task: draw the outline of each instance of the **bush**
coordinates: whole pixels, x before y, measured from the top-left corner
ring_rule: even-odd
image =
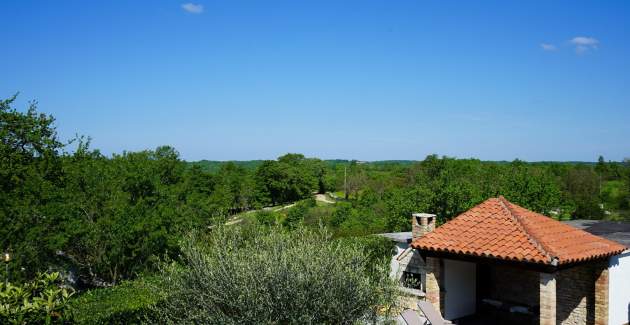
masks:
[[[0,283],[0,323],[5,324],[64,324],[70,322],[71,314],[70,307],[68,303],[69,299],[73,296],[74,290],[61,287],[61,279],[59,273],[39,273],[34,281],[17,286],[10,284]]]
[[[263,210],[255,212],[254,217],[258,224],[265,226],[272,226],[277,224],[279,218],[280,218],[279,214],[273,211],[267,210]]]
[[[304,217],[303,224],[312,227],[318,227],[322,224],[326,224],[327,221],[335,210],[335,205],[331,204],[326,204],[322,205],[319,205],[309,209]]]
[[[133,281],[127,281],[111,288],[104,288],[87,291],[73,301],[75,321],[80,324],[137,324],[147,320],[149,316],[150,306],[156,305],[160,300],[153,290],[156,283],[156,279],[150,278],[143,278]]]
[[[385,269],[390,267],[392,255],[395,251],[394,244],[390,239],[376,235],[367,235],[369,236],[357,237],[345,237],[336,239],[342,245],[357,245],[363,252],[368,259],[370,264],[375,265],[380,265]]]
[[[258,232],[259,235],[251,238],[238,227],[216,228],[205,240],[196,240],[193,235],[182,242],[184,266],[171,263],[163,266],[163,290],[170,296],[154,309],[154,317],[168,323],[265,324],[350,324],[360,320],[375,320],[379,311],[385,314],[395,304],[396,286],[387,276],[387,269],[380,263],[371,263],[371,259],[357,243],[330,240],[330,236],[325,230],[311,231],[302,228],[289,232],[274,228]]]
[[[282,224],[290,229],[295,228],[302,224],[307,214],[310,209],[316,207],[316,201],[312,198],[304,200],[298,202],[292,207],[288,209],[286,217]]]

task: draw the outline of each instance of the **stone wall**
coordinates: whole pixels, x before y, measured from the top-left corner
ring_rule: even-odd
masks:
[[[594,324],[595,314],[594,306],[595,278],[594,269],[591,264],[586,264],[559,271],[556,276],[557,282],[557,290],[556,294],[557,304],[557,310],[556,312],[558,324],[574,325],[581,324]]]
[[[425,273],[425,265],[424,261],[420,255],[416,250],[408,251],[399,261],[400,265],[400,271],[407,272],[419,274],[424,277]]]
[[[441,258],[431,257],[426,257],[426,273],[424,287],[426,295],[426,300],[433,304],[434,308],[444,315],[445,292],[443,290],[443,266]]]
[[[557,323],[569,325],[578,324],[608,324],[608,265],[606,260],[601,262],[592,262],[567,269],[558,271],[556,277],[558,282],[557,293]]]
[[[609,277],[610,275],[607,261],[594,266],[594,270],[593,271],[595,280],[594,289],[595,290],[594,295],[595,302],[594,303],[595,325],[609,325],[609,310],[610,312],[609,297],[610,284]]]
[[[540,306],[541,315],[548,315],[553,318],[545,322],[541,316],[541,323],[570,325],[585,324],[606,324],[608,307],[608,285],[606,263],[591,262],[555,272],[551,275],[504,266],[492,266],[489,271],[491,274],[490,278],[491,298],[498,300],[535,306]],[[551,308],[555,310],[543,311],[542,308]],[[541,301],[544,297],[545,301]]]
[[[540,303],[539,310],[539,325],[556,325],[557,317],[557,281],[555,273],[539,273],[539,299]]]
[[[400,255],[396,257],[398,262],[397,273],[394,277],[402,286],[405,279],[404,273],[406,272],[414,274],[420,279],[419,288],[415,289],[401,287],[400,289],[402,294],[399,297],[400,306],[404,309],[418,310],[417,304],[419,300],[425,300],[424,289],[426,285],[426,274],[425,263],[419,253],[414,249],[413,249],[403,251]]]

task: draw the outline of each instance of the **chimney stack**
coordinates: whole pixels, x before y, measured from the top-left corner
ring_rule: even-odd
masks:
[[[412,213],[412,240],[419,238],[434,230],[435,229],[436,215],[432,214],[424,213]]]

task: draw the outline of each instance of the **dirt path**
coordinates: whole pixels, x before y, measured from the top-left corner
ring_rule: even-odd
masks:
[[[315,200],[321,202],[329,204],[333,204],[336,202],[332,200],[325,194],[316,194],[315,196]]]
[[[264,208],[261,210],[251,210],[243,213],[248,214],[254,213],[259,211],[268,210],[276,212],[284,210],[293,207],[298,203],[293,203],[284,206],[272,208]],[[337,203],[331,199],[325,194],[315,194],[314,198],[317,201],[328,204],[332,204]],[[231,225],[239,223],[243,221],[242,215],[236,215],[226,221],[225,225]],[[211,228],[212,226],[208,227]]]
[[[275,211],[279,211],[290,208],[296,205],[298,203],[291,203],[293,204],[288,204],[290,205],[283,206],[279,208],[273,209],[274,213]]]

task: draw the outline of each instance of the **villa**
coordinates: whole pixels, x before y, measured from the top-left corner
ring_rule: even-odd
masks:
[[[382,234],[397,242],[397,251],[392,261],[392,275],[404,284],[413,283],[408,291],[418,299],[427,299],[446,319],[465,324],[509,323],[516,324],[629,324],[630,313],[630,224],[600,221],[575,221],[564,223],[531,211],[498,197],[489,199],[436,228],[436,215],[417,213],[412,215],[412,233]]]

